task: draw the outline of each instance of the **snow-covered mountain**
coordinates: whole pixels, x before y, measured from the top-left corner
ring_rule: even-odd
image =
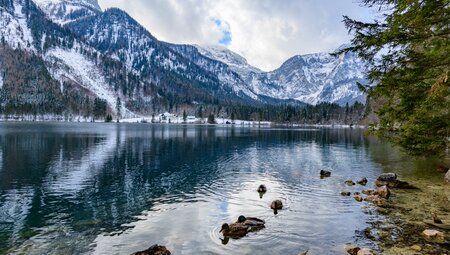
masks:
[[[343,53],[339,56],[335,56],[328,53],[319,53],[295,56],[289,59],[285,62],[276,70],[269,72],[264,72],[248,64],[245,58],[223,47],[205,47],[197,46],[200,52],[204,55],[225,63],[234,71],[239,74],[252,92],[258,95],[283,100],[292,99],[315,105],[322,102],[328,102],[337,103],[344,106],[347,103],[352,104],[357,101],[365,103],[365,95],[357,88],[356,82],[365,82],[365,74],[366,66],[354,53]]]
[[[194,109],[199,105],[243,105],[256,106],[264,104],[295,104],[331,102],[343,105],[365,100],[364,95],[357,89],[356,81],[364,81],[364,64],[354,55],[349,53],[333,56],[327,53],[320,53],[292,57],[279,68],[270,72],[264,72],[252,66],[241,56],[223,47],[173,44],[160,41],[125,12],[115,7],[102,12],[96,0],[13,0],[0,2],[0,97],[1,109],[14,109],[18,105],[25,105],[28,113],[37,106],[43,113],[54,112],[59,114],[96,115],[99,109],[116,115],[120,99],[121,115],[149,114],[165,110],[174,111],[181,105]],[[38,100],[33,100],[37,94],[42,93]],[[47,108],[43,105],[58,105]],[[29,61],[25,65],[19,61]],[[103,110],[103,101],[107,108]]]
[[[34,0],[35,3],[46,13],[47,17],[53,21],[62,25],[89,16],[95,15],[101,11],[101,9],[97,1],[98,0]]]

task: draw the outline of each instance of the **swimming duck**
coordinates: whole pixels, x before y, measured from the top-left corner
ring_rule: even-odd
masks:
[[[263,193],[267,192],[267,190],[266,186],[262,184],[262,185],[259,186],[257,190],[258,192]]]
[[[282,209],[283,207],[282,201],[280,200],[274,200],[271,204],[271,209]]]
[[[274,200],[271,204],[270,208],[274,210],[274,213],[275,215],[278,214],[278,210],[282,209],[283,207],[282,201],[280,200]]]
[[[261,229],[264,228],[265,221],[257,218],[255,217],[246,217],[242,215],[241,215],[235,223],[230,224],[224,223],[221,228],[220,232],[222,232],[225,237],[228,237],[237,238],[245,236],[248,232],[256,231]]]
[[[220,232],[222,233],[224,237],[228,237],[237,238],[244,237],[249,231],[251,227],[241,223],[234,223],[230,224],[224,223],[221,228]]]
[[[248,231],[255,231],[259,229],[264,228],[265,222],[265,221],[255,217],[246,217],[242,215],[238,217],[237,223],[243,224],[249,227],[250,227],[250,230]]]

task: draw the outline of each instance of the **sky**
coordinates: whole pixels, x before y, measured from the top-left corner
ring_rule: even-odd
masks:
[[[329,52],[350,41],[350,37],[342,21],[342,16],[347,15],[355,19],[369,20],[374,16],[374,12],[360,5],[356,0],[98,0],[102,9],[117,7],[123,9],[160,40],[174,43],[206,45],[221,45],[245,57],[250,64],[266,71],[274,70],[289,58],[295,55],[319,52]]]

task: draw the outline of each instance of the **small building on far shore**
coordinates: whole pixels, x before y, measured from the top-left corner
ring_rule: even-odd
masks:
[[[165,113],[159,114],[156,119],[161,123],[173,123],[177,121],[177,116],[173,114],[166,112]]]
[[[187,123],[195,123],[197,120],[195,116],[193,116],[189,115],[188,117],[187,115],[186,122]]]

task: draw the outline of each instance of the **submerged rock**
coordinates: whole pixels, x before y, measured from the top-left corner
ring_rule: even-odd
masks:
[[[422,234],[426,241],[436,243],[444,243],[445,241],[445,237],[444,233],[436,230],[427,229],[422,232]]]
[[[356,184],[351,180],[347,180],[346,182],[345,180],[345,184],[349,186],[352,186]]]
[[[320,173],[320,177],[330,177],[331,176],[331,172],[326,170],[321,170]]]
[[[375,195],[377,195],[382,198],[388,199],[389,198],[391,193],[390,192],[389,188],[387,186],[383,186],[378,188],[375,190]]]
[[[341,192],[341,196],[350,196],[351,194],[351,192]]]
[[[377,205],[378,206],[385,206],[387,201],[386,199],[381,197],[377,195],[370,195],[368,196],[364,199],[365,201],[373,203]]]
[[[374,255],[374,253],[371,249],[365,248],[360,249],[357,253],[357,255]]]
[[[358,251],[362,249],[361,248],[354,245],[346,245],[345,248],[346,252],[351,255],[357,255]]]
[[[362,179],[357,181],[357,184],[365,186],[368,182],[367,178],[362,178]]]
[[[450,183],[450,170],[448,170],[445,176],[445,179],[447,183]]]
[[[353,199],[354,198],[357,202],[362,202],[363,200],[362,196],[358,195],[354,195]]]
[[[160,246],[156,244],[150,247],[146,250],[137,252],[130,255],[171,255],[171,252],[164,246]]]

